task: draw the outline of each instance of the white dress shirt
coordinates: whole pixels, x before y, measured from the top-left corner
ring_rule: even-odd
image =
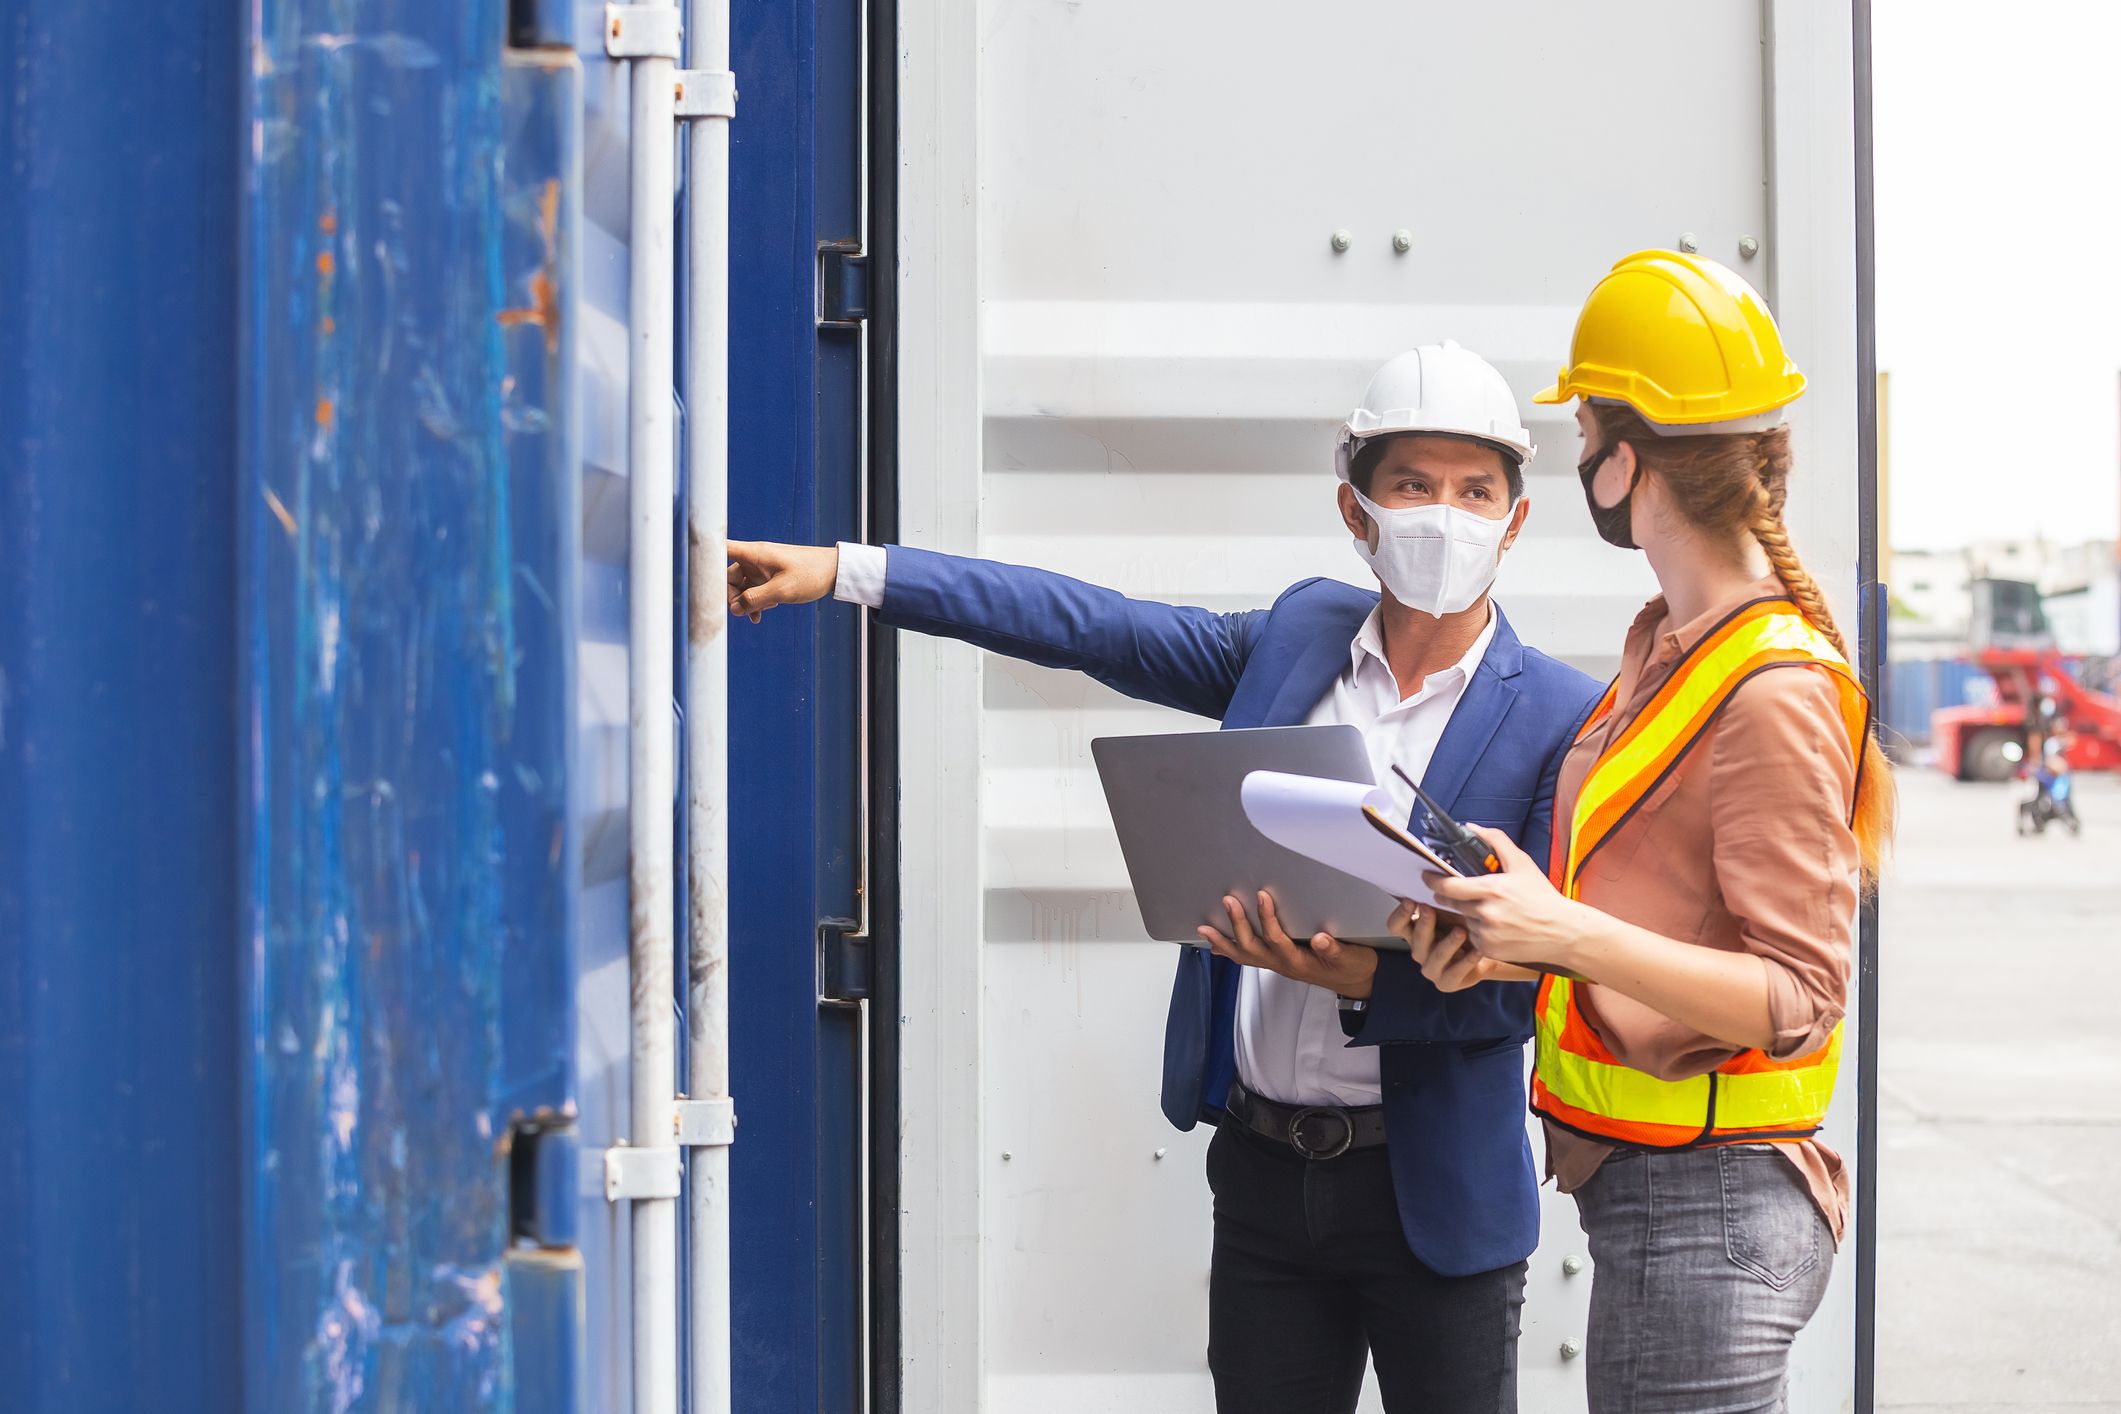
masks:
[[[1235,1029],[1236,1061],[1242,1082],[1254,1092],[1288,1104],[1362,1106],[1381,1102],[1377,1046],[1348,1046],[1333,992],[1260,969],[1242,968]],[[1307,716],[1306,725],[1351,724],[1362,731],[1376,779],[1389,795],[1399,819],[1412,816],[1414,794],[1390,770],[1394,764],[1421,780],[1455,709],[1495,634],[1494,614],[1464,656],[1451,667],[1429,675],[1414,694],[1403,699],[1385,655],[1379,611],[1372,610],[1350,644],[1350,663]],[[887,555],[883,548],[842,543],[834,598],[877,609],[883,602]]]
[[[1339,1020],[1337,997],[1330,991],[1257,968],[1243,968],[1237,1008],[1236,1053],[1238,1072],[1248,1090],[1288,1104],[1362,1106],[1381,1101],[1377,1046],[1349,1046]],[[1391,799],[1396,819],[1410,819],[1415,802],[1413,792],[1391,771],[1395,763],[1416,780],[1422,779],[1463,692],[1491,643],[1495,629],[1494,613],[1465,655],[1451,667],[1427,676],[1416,693],[1402,699],[1384,650],[1379,609],[1371,611],[1351,643],[1349,664],[1307,716],[1306,725],[1350,724],[1362,731],[1375,778]]]

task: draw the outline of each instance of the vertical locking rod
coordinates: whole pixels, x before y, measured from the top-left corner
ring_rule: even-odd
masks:
[[[728,1020],[728,710],[726,579],[728,428],[729,127],[736,96],[729,71],[729,0],[689,0],[687,23],[688,69],[679,75],[678,109],[686,121],[685,385],[689,584],[686,661],[687,961],[687,1087],[692,1106],[702,1112],[730,1111]],[[689,1414],[727,1414],[731,1408],[730,1127],[716,1127],[685,1147],[688,1212],[689,1309],[688,1328]]]
[[[628,546],[631,1136],[634,1149],[674,1149],[675,1049],[674,986],[676,730],[673,715],[675,580],[674,541],[675,451],[672,398],[675,333],[674,90],[678,14],[674,4],[609,6],[604,14],[607,52],[630,60],[629,542]],[[679,1409],[678,1282],[678,1196],[659,1190],[630,1198],[634,1414],[676,1414]]]

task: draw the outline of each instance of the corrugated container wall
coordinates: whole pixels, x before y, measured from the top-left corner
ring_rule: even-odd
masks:
[[[1801,449],[1792,516],[1799,543],[1853,626],[1857,562],[1852,68],[1848,10],[1831,6],[1660,3],[1605,7],[1359,4],[1295,13],[1274,4],[1025,6],[990,0],[972,24],[944,5],[907,5],[907,92],[904,142],[906,307],[932,309],[938,327],[905,329],[906,538],[1072,573],[1138,595],[1224,609],[1259,607],[1306,575],[1368,580],[1333,511],[1332,435],[1378,362],[1425,340],[1456,339],[1500,366],[1533,418],[1529,530],[1505,563],[1497,595],[1525,640],[1606,678],[1628,621],[1655,588],[1645,564],[1596,540],[1572,469],[1580,447],[1568,409],[1528,407],[1566,354],[1576,306],[1608,263],[1635,249],[1693,241],[1769,291],[1814,389],[1796,413]],[[976,1165],[978,1270],[963,1253],[970,1185],[936,1166],[949,1200],[907,1217],[910,1388],[940,1407],[1002,1411],[1207,1410],[1206,1295],[1210,1236],[1201,1129],[1176,1136],[1158,1114],[1160,1043],[1173,959],[1144,936],[1086,745],[1100,734],[1198,730],[1206,723],[1128,701],[1085,679],[947,645],[905,642],[907,936],[945,940],[908,954],[909,1054],[953,1059],[906,1082],[977,1104],[977,1123],[908,1100],[907,1150]],[[1523,1407],[1579,1409],[1588,1275],[1565,1275],[1564,1259],[1585,1251],[1571,1202],[1547,1190],[1521,1345]],[[1827,1307],[1799,1348],[1794,1407],[1838,1410],[1853,1386],[1853,1260],[1843,1260]],[[1854,1082],[1845,1078],[1834,1135],[1853,1156]],[[977,343],[976,370],[954,355],[957,340]]]

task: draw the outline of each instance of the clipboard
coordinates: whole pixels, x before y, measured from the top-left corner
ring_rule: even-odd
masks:
[[[1466,878],[1468,874],[1428,843],[1397,823],[1383,808],[1389,804],[1382,791],[1353,791],[1345,783],[1284,777],[1261,771],[1245,781],[1245,810],[1261,832],[1290,848],[1303,852],[1417,903],[1448,913],[1418,876],[1425,871]],[[1367,851],[1358,846],[1346,827],[1354,819],[1362,820],[1369,838],[1389,841],[1400,867],[1379,858],[1374,844]],[[1525,962],[1510,964],[1530,971],[1582,980],[1552,964]],[[1450,819],[1432,806],[1441,819]]]

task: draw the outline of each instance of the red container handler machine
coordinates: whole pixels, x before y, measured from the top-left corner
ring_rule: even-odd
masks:
[[[1994,704],[1942,707],[1932,715],[1932,739],[1938,768],[1962,780],[2008,780],[2018,772],[2008,746],[2026,747],[2042,701],[2052,703],[2053,717],[2067,724],[2071,739],[2067,759],[2075,770],[2121,769],[2121,701],[2083,685],[2067,660],[2053,647],[2036,586],[2015,581],[1976,580],[1970,661],[1989,675],[1997,688]]]

